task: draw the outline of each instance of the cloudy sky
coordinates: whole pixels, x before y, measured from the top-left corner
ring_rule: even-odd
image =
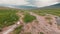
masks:
[[[57,4],[60,0],[0,0],[0,4],[5,4],[16,5],[24,5],[31,6],[35,6],[40,7],[47,6],[55,4]]]

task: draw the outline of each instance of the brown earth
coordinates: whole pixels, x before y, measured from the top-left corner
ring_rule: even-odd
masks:
[[[23,30],[19,33],[22,34],[40,34],[40,32],[41,32],[45,34],[60,34],[60,30],[58,28],[55,16],[51,15],[50,15],[48,16],[52,19],[48,20],[50,19],[46,19],[46,17],[49,17],[47,16],[40,16],[34,13],[30,12],[30,14],[36,17],[36,21],[35,19],[33,22],[25,24],[22,19],[24,16],[23,17],[22,13],[18,13],[19,15],[20,16],[21,16],[20,20],[16,23],[20,22],[19,26],[20,24],[24,25],[23,28]],[[6,30],[5,29],[3,29],[7,32],[7,30],[11,29],[12,26]],[[7,33],[9,33],[10,33],[16,28],[12,28],[13,30]],[[15,25],[18,26],[18,25],[19,24]],[[3,31],[3,33],[4,33],[4,32]],[[0,32],[0,34],[1,34],[1,33]]]

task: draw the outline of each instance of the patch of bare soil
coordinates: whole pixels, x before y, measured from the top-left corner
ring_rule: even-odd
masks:
[[[41,34],[41,31],[43,34],[60,34],[60,30],[57,28],[57,24],[56,24],[57,22],[56,22],[55,17],[53,15],[50,15],[51,18],[51,20],[49,21],[49,19],[47,21],[46,18],[47,16],[40,16],[34,13],[30,13],[32,15],[36,17],[36,20],[31,23],[25,24],[23,28],[23,31],[22,30],[20,34],[28,34],[29,33],[29,34]],[[50,21],[51,21],[51,22]],[[50,23],[49,23],[50,22]],[[51,24],[50,24],[51,23]]]
[[[30,12],[30,14],[36,17],[36,21],[35,19],[33,22],[25,24],[22,19],[23,19],[24,16],[22,14],[24,13],[18,13],[20,17],[21,15],[20,21],[19,19],[20,24],[24,25],[23,26],[22,30],[21,30],[20,34],[42,34],[40,33],[47,34],[60,34],[60,30],[58,28],[57,24],[55,23],[57,23],[54,16],[52,15],[49,16],[51,19],[46,19],[46,17],[49,17],[47,16],[40,16],[34,13]],[[8,32],[11,34],[12,31]]]

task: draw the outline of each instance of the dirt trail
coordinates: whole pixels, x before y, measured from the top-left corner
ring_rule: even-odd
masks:
[[[13,25],[8,27],[9,28],[1,33],[3,34],[8,34],[13,31],[16,27],[20,26],[20,21],[17,22],[17,23]]]
[[[51,34],[60,34],[60,30],[59,32],[58,28],[50,27],[49,23],[48,25],[47,22],[43,19],[45,18],[34,13],[30,12],[31,15],[35,16],[38,21],[39,21],[40,25],[38,26],[41,27],[36,29],[40,29],[41,28],[45,34],[45,32],[48,32]],[[47,26],[46,27],[46,25],[47,25]],[[36,25],[36,27],[37,27],[37,26]],[[48,33],[46,33],[46,34],[47,34]]]
[[[3,34],[8,34],[14,30],[14,29],[23,24],[22,20],[21,20],[23,16],[22,15],[18,15],[21,16],[19,20],[16,24],[13,25],[8,27],[9,28],[1,33]]]

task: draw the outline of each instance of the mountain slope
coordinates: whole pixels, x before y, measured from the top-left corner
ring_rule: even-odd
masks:
[[[54,5],[43,7],[44,8],[60,8],[60,3]]]

